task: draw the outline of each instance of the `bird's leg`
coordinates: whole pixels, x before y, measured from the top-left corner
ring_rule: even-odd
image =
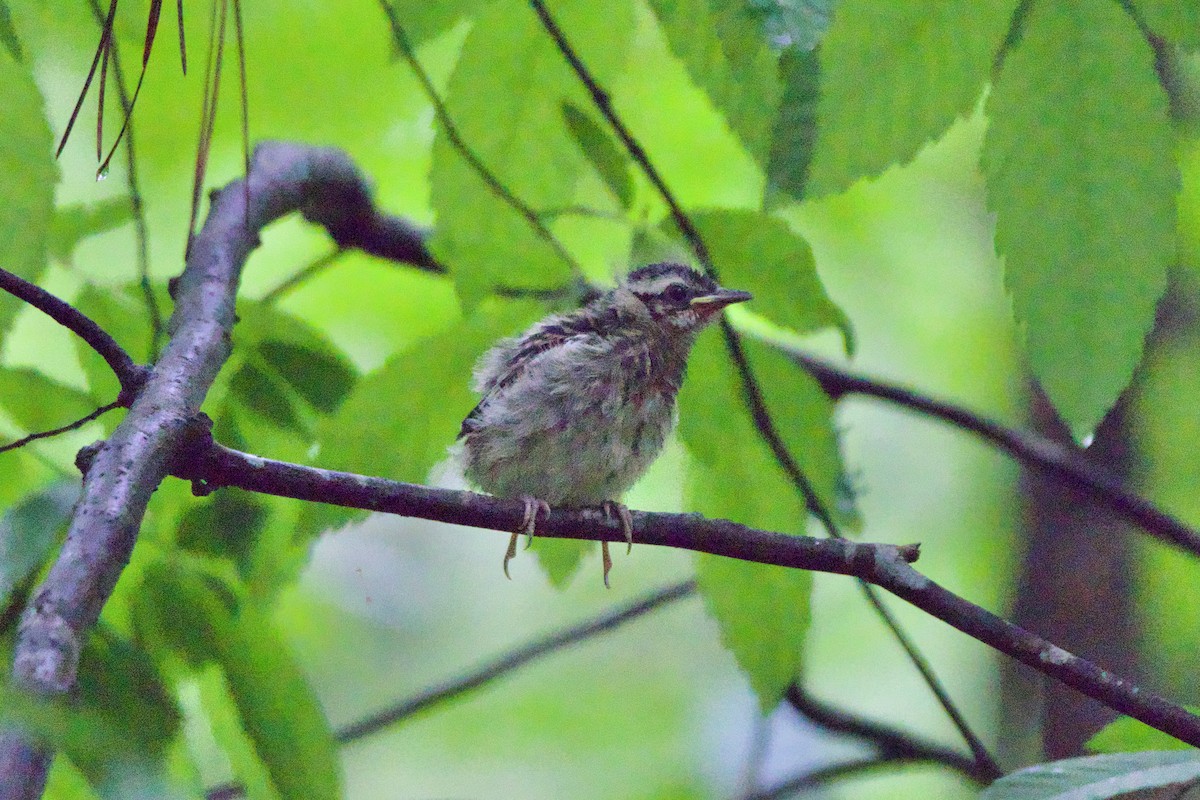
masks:
[[[632,551],[632,516],[627,506],[615,501],[605,501],[602,505],[606,519],[611,519],[614,512],[620,520],[627,543],[627,553]],[[608,541],[601,541],[602,551],[603,577],[605,588],[610,588],[609,575],[612,565],[612,561]]]
[[[551,511],[550,506],[544,501],[527,496],[522,498],[525,505],[521,528],[513,532],[503,561],[503,568],[505,576],[511,579],[508,569],[509,562],[515,557],[518,538],[523,532],[527,537],[526,549],[531,546],[535,531],[537,519],[539,512],[544,512],[545,518],[549,518]]]
[[[612,500],[603,502],[603,508],[605,513],[606,519],[611,519],[613,512],[616,514],[621,523],[623,532],[627,543],[627,554],[631,552],[633,540],[633,524],[632,515],[628,507],[618,502]]]

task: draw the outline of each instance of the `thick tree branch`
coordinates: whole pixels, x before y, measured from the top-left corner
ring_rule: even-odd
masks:
[[[269,144],[257,149],[249,180],[250,209],[239,181],[214,195],[207,223],[193,243],[186,268],[176,284],[176,308],[168,327],[170,341],[126,416],[110,438],[94,450],[64,544],[55,563],[25,609],[18,631],[11,680],[16,687],[44,696],[65,695],[74,685],[81,648],[131,553],[149,497],[174,465],[207,391],[229,353],[237,284],[245,259],[258,243],[258,231],[276,218],[297,209],[320,224],[344,225],[345,211],[335,203],[363,180],[347,157],[336,150]],[[51,755],[16,729],[0,734],[0,800],[32,800],[40,796]],[[112,339],[68,306],[17,284],[33,303],[109,354],[123,372],[129,369],[109,344]]]
[[[1137,525],[1147,532],[1196,556],[1200,556],[1200,533],[1143,498],[1125,488],[1121,480],[1087,460],[1083,452],[1043,436],[1010,428],[956,405],[931,398],[911,389],[854,374],[791,347],[773,342],[816,379],[826,393],[836,400],[849,394],[874,397],[949,423],[962,430],[970,432],[1002,449],[1024,465],[1045,472],[1069,488],[1081,492]]]
[[[854,576],[878,586],[994,648],[1110,706],[1190,744],[1200,747],[1200,720],[1173,703],[1100,668],[946,590],[909,566],[918,556],[918,547],[855,543],[844,539],[819,539],[762,531],[724,520],[709,520],[695,514],[632,512],[634,539],[640,543],[676,547],[755,562]],[[503,531],[519,530],[524,516],[524,501],[405,483],[275,461],[210,444],[197,435],[180,475],[197,483],[203,492],[226,485],[273,495]],[[594,509],[556,509],[539,527],[539,536],[617,542],[624,539],[621,523]]]
[[[125,350],[104,330],[92,320],[69,304],[38,286],[8,271],[0,269],[0,289],[29,304],[78,336],[106,361],[122,385],[120,405],[129,405],[146,378],[146,368],[136,364]]]

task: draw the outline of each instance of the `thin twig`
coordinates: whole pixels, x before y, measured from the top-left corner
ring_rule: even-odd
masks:
[[[907,763],[921,763],[926,760],[919,757],[896,755],[881,755],[850,760],[818,768],[804,773],[751,796],[746,800],[780,800],[806,790],[818,788],[838,780],[870,772],[886,767]]]
[[[336,734],[337,741],[344,744],[356,741],[406,719],[430,707],[450,700],[496,680],[537,659],[614,629],[674,602],[695,595],[696,584],[695,580],[686,580],[660,589],[621,608],[610,610],[591,620],[551,634],[522,646],[459,677],[434,685],[382,711],[339,729]]]
[[[77,429],[110,411],[123,406],[121,403],[115,401],[100,407],[81,418],[55,429],[29,434],[23,438],[0,447],[0,453],[18,449],[25,446],[34,441],[60,435]]]
[[[58,323],[78,336],[105,360],[121,384],[121,395],[118,399],[119,405],[128,405],[145,381],[147,369],[135,363],[124,349],[104,330],[96,323],[74,307],[38,286],[8,271],[0,269],[0,288],[42,312]]]
[[[873,745],[884,758],[903,757],[942,764],[981,784],[989,783],[997,777],[983,768],[977,761],[951,749],[877,722],[861,718],[822,702],[808,694],[799,683],[793,683],[787,690],[785,697],[790,706],[806,719],[832,732],[853,736]]]
[[[667,205],[673,220],[706,272],[715,279],[720,279],[703,238],[645,151],[616,112],[607,94],[584,64],[552,16],[542,0],[529,0],[543,27],[551,38],[631,157]],[[726,345],[740,378],[747,404],[757,430],[771,450],[776,460],[802,496],[808,508],[832,537],[843,538],[834,519],[785,444],[769,412],[760,386],[749,363],[739,336],[726,317],[722,317],[720,324]],[[974,753],[993,770],[999,773],[999,767],[980,739],[969,726],[927,661],[886,613],[881,601],[870,586],[862,581],[861,589],[888,626],[894,632],[906,653]]]
[[[268,291],[260,300],[265,305],[275,304],[280,298],[294,290],[315,276],[321,273],[343,256],[346,251],[340,247],[336,246],[319,256]]]
[[[380,0],[380,4],[390,23],[395,44],[419,82],[450,144],[497,197],[523,217],[540,238],[548,244],[564,263],[568,264],[576,276],[582,275],[582,269],[576,260],[549,229],[543,221],[540,214],[514,195],[484,163],[463,138],[440,95],[420,61],[395,10],[387,0]]]
[[[936,399],[907,388],[854,374],[784,344],[772,342],[809,373],[833,399],[852,394],[874,397],[946,422],[980,437],[1008,453],[1021,463],[1044,471],[1070,488],[1083,492],[1106,507],[1133,522],[1147,532],[1196,556],[1200,556],[1200,533],[1147,500],[1126,489],[1120,480],[1086,459],[1081,451],[1045,437],[1007,427],[962,407]]]
[[[149,258],[149,235],[137,170],[133,122],[133,104],[126,90],[115,36],[112,42],[112,59],[119,100],[125,117],[125,125],[128,129],[124,139],[126,150],[126,177],[132,214],[134,222],[140,290],[148,313],[151,330],[151,341],[149,346],[148,361],[155,361],[160,347],[163,330],[162,314],[151,284]],[[94,17],[102,27],[105,23],[105,18],[98,0],[89,0]]]

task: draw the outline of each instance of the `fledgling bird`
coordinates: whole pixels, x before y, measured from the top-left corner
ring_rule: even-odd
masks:
[[[632,546],[632,517],[619,500],[657,457],[674,423],[676,396],[684,378],[687,358],[698,333],[717,318],[725,306],[751,299],[750,293],[722,288],[710,278],[682,264],[658,263],[636,269],[614,288],[573,312],[548,316],[517,337],[502,340],[479,359],[472,387],[483,396],[463,422],[460,433],[466,478],[481,489],[497,496],[525,499],[526,507],[522,530],[513,533],[503,564],[506,576],[521,531],[532,539],[539,511],[549,515],[551,505],[573,507],[599,506],[620,517],[628,545]],[[601,542],[605,585],[612,564],[607,542]]]

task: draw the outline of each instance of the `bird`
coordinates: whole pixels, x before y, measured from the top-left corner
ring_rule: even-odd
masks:
[[[675,423],[677,395],[685,376],[687,359],[699,332],[716,320],[724,307],[752,299],[748,292],[722,288],[713,278],[682,263],[664,262],[637,267],[614,287],[574,311],[548,315],[517,336],[499,341],[477,361],[472,386],[482,397],[463,421],[458,438],[467,482],[494,496],[525,500],[523,526],[513,533],[502,564],[506,577],[521,532],[532,542],[539,514],[549,518],[551,506],[602,508],[607,519],[618,515],[629,550],[632,546],[632,515],[619,500],[658,456]],[[608,588],[611,558],[607,542],[602,542],[603,580]]]

